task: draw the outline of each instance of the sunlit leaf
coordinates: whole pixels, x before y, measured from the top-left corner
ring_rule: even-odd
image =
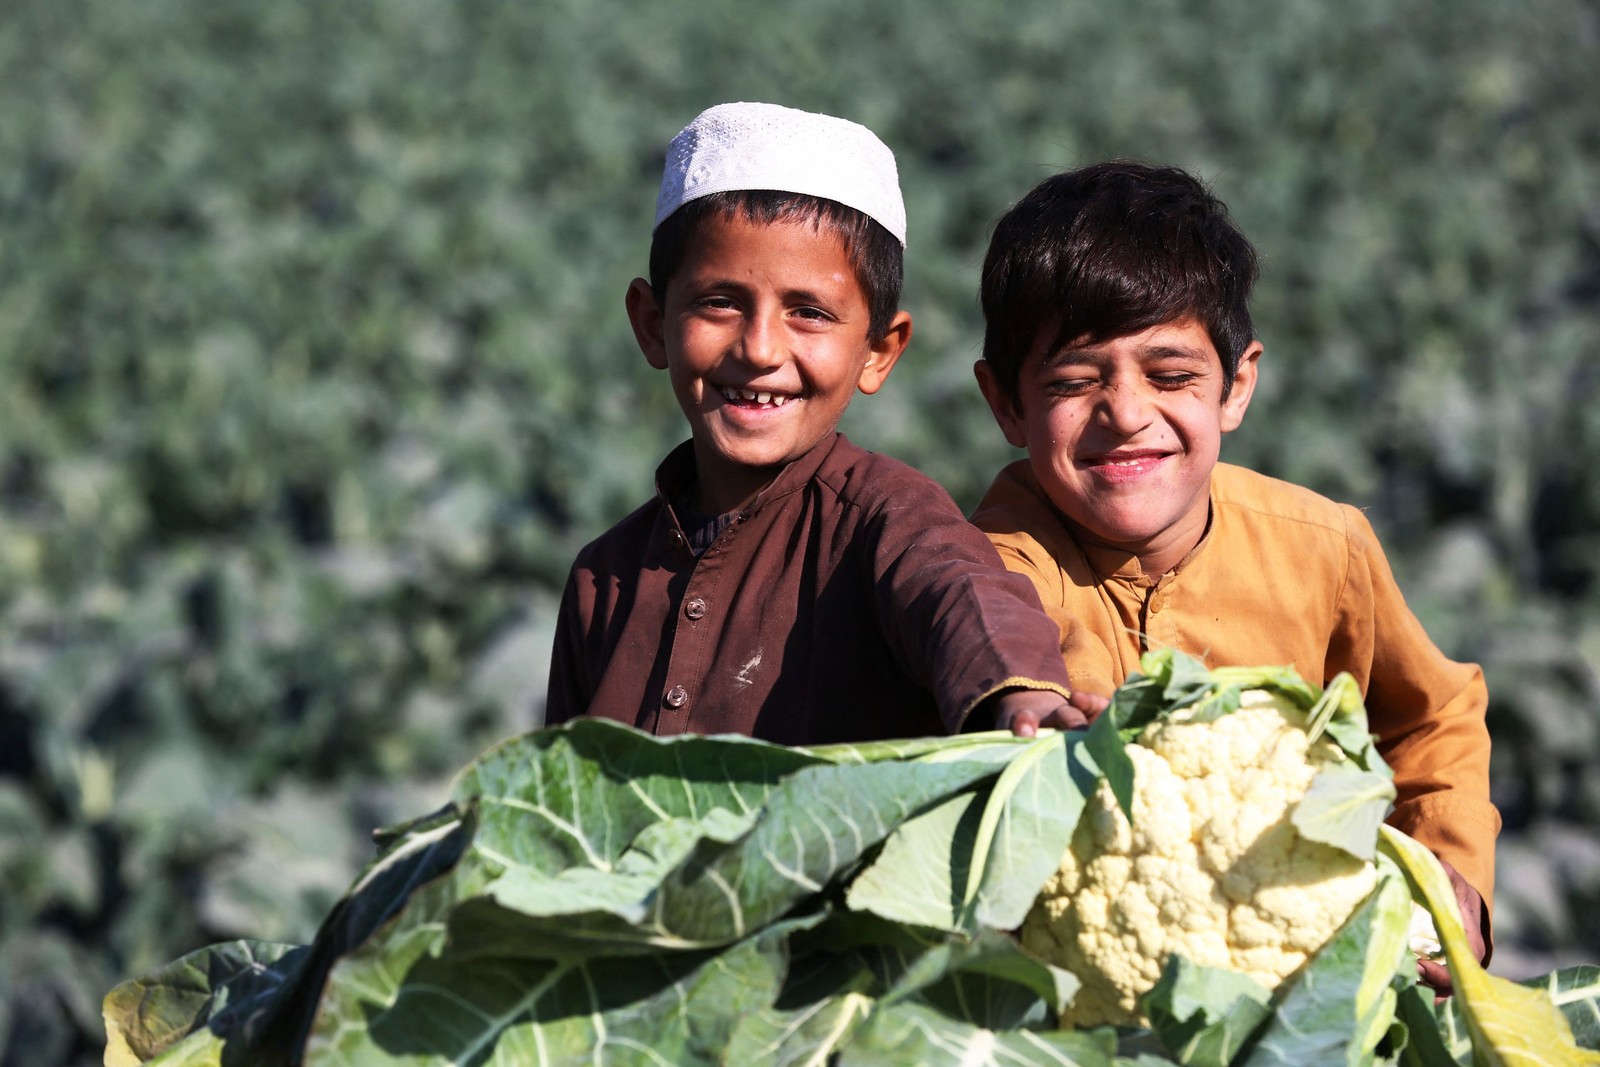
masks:
[[[1600,1053],[1577,1046],[1570,1023],[1546,990],[1535,990],[1487,973],[1472,954],[1448,877],[1436,858],[1416,841],[1386,825],[1381,828],[1380,848],[1398,863],[1432,915],[1446,953],[1457,998],[1479,1063],[1512,1067],[1539,1067],[1550,1064],[1600,1063]]]

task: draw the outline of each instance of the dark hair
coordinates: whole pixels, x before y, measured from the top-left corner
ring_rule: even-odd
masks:
[[[1247,301],[1258,270],[1255,250],[1230,219],[1225,206],[1200,181],[1181,169],[1119,160],[1092,165],[1048,178],[1033,189],[997,223],[984,263],[980,290],[985,324],[983,352],[1005,394],[1015,399],[1023,359],[1043,339],[1050,340],[1050,352],[1079,343],[1096,344],[1190,316],[1203,323],[1222,361],[1226,397],[1242,354],[1255,336]]]
[[[829,199],[802,194],[768,190],[740,190],[709,194],[686,203],[663,221],[654,232],[649,259],[650,283],[657,303],[665,303],[667,286],[679,270],[689,246],[704,219],[714,214],[727,219],[740,213],[749,222],[766,225],[778,222],[810,222],[816,231],[826,230],[840,238],[869,308],[869,336],[873,341],[883,337],[899,308],[903,277],[903,247],[897,238],[864,213]]]

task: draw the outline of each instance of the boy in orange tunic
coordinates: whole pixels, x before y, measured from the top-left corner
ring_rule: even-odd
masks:
[[[1221,436],[1240,425],[1253,394],[1262,350],[1246,305],[1256,273],[1255,251],[1204,186],[1182,170],[1115,161],[1048,178],[998,223],[984,265],[981,290],[987,329],[977,379],[1006,439],[1029,454],[1000,472],[974,516],[1011,569],[1030,577],[1060,629],[1073,687],[1104,693],[1123,682],[1149,647],[1171,647],[1196,655],[1212,666],[1286,664],[1319,685],[1348,670],[1362,687],[1381,753],[1394,769],[1399,798],[1389,821],[1431,848],[1450,869],[1469,931],[1486,942],[1499,817],[1489,798],[1486,691],[1480,669],[1446,659],[1407,608],[1371,526],[1361,512],[1302,488],[1218,461]],[[1425,962],[1423,980],[1448,990],[1448,972]]]

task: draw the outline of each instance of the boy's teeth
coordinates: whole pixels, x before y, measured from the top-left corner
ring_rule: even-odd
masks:
[[[766,392],[760,392],[747,389],[730,387],[723,390],[724,396],[730,400],[753,401],[761,405],[772,404],[778,407],[787,402],[789,398]]]

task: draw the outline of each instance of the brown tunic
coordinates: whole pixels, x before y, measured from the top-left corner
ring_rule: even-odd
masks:
[[[1030,577],[1063,633],[1063,651],[1074,687],[1108,692],[1137,670],[1142,650],[1167,646],[1195,655],[1211,666],[1291,665],[1305,679],[1323,685],[1341,671],[1351,672],[1363,691],[1380,752],[1394,770],[1399,799],[1388,821],[1446,859],[1491,904],[1494,885],[1494,843],[1501,821],[1488,793],[1489,738],[1485,724],[1487,694],[1480,668],[1446,659],[1408,609],[1372,528],[1362,513],[1303,488],[1223,463],[1212,474],[1210,528],[1201,543],[1171,571],[1153,581],[1141,572],[1136,557],[1080,545],[1049,501],[1025,460],[1002,469],[972,518],[993,540],[1008,568]]]
[[[694,472],[688,443],[670,454],[657,471],[658,495],[581,551],[571,571],[557,622],[546,712],[549,724],[587,713],[619,720],[656,734],[739,733],[785,744],[813,744],[958,732],[974,707],[999,689],[1015,686],[1068,693],[1056,630],[1027,580],[1002,568],[994,549],[937,483],[901,462],[869,452],[836,433],[787,466],[696,559],[669,501],[682,498]]]

